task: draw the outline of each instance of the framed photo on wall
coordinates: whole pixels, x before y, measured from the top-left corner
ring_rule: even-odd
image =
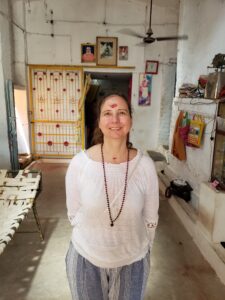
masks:
[[[150,74],[158,74],[158,66],[159,62],[157,61],[151,60],[147,60],[146,62],[146,66],[145,73]]]
[[[96,64],[102,66],[116,66],[117,64],[117,52],[118,38],[116,37],[97,37],[96,39],[97,55]]]
[[[128,60],[128,46],[119,46],[119,60]]]
[[[81,44],[81,62],[83,63],[87,63],[85,62],[90,63],[90,62],[92,63],[96,61],[96,49],[95,44],[85,43],[87,44]]]
[[[152,84],[152,76],[151,74],[141,73],[139,75],[139,92],[138,105],[141,106],[147,106],[151,105]]]

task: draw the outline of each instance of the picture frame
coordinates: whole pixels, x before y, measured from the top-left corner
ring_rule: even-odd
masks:
[[[95,63],[96,61],[96,45],[94,44],[88,43],[84,43],[82,44],[81,45],[81,62],[84,63]]]
[[[159,62],[154,60],[147,60],[146,63],[145,73],[148,74],[158,74],[158,68]]]
[[[152,86],[152,74],[142,73],[140,73],[139,76],[139,90],[138,105],[141,106],[150,106],[151,104]]]
[[[119,60],[123,60],[124,61],[128,60],[128,46],[119,46]]]
[[[117,66],[117,58],[118,38],[116,37],[96,37],[96,45],[97,51],[96,64],[99,66]]]

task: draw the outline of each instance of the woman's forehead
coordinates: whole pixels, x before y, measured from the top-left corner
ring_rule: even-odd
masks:
[[[105,101],[102,106],[102,109],[107,108],[116,108],[120,107],[121,108],[126,108],[127,110],[128,106],[126,102],[122,97],[115,95],[116,96],[111,96],[105,100]]]

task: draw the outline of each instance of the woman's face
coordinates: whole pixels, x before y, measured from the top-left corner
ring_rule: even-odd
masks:
[[[125,100],[121,97],[116,95],[113,95],[108,97],[102,105],[101,107],[99,123],[99,127],[101,130],[103,134],[104,138],[115,139],[122,139],[127,138],[127,136],[131,128],[132,124],[132,119],[129,112],[128,106]]]

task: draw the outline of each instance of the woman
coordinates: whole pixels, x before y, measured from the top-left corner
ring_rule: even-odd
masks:
[[[128,137],[132,124],[131,108],[126,98],[118,94],[111,94],[101,99],[98,104],[97,120],[98,124],[95,134],[95,140],[96,144],[87,150],[79,153],[72,159],[66,175],[66,189],[68,216],[73,228],[72,238],[66,259],[67,274],[73,299],[80,300],[139,300],[143,299],[150,267],[149,257],[158,220],[158,181],[153,162],[149,157],[142,155],[141,151],[131,147]]]

